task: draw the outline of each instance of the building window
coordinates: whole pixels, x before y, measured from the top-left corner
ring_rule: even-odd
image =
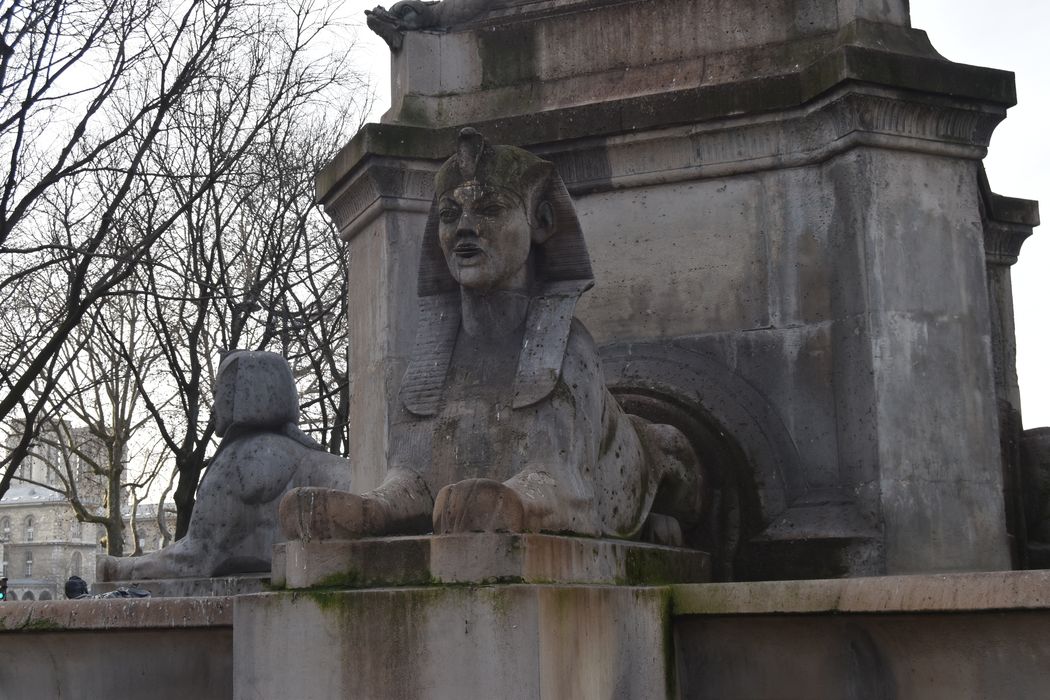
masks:
[[[11,526],[11,522],[9,517],[4,517],[0,522],[0,538],[3,541],[10,541]]]
[[[83,533],[82,522],[78,519],[74,519],[71,526],[71,538],[78,541],[82,538]]]
[[[25,542],[30,542],[34,541],[34,520],[33,516],[27,516],[24,521],[25,537]]]
[[[2,562],[2,568],[0,568],[0,577],[7,578],[9,569],[9,563],[6,558]]]
[[[82,567],[82,556],[80,552],[74,552],[71,557],[70,574],[72,576],[80,576]]]
[[[39,600],[42,601],[52,600],[52,596],[49,591],[42,591],[39,596]]]
[[[23,598],[24,601],[30,601],[35,600],[34,594],[30,591],[28,591],[24,593]]]
[[[24,575],[27,579],[32,577],[33,561],[33,555],[32,551],[26,551],[25,556],[25,560]]]

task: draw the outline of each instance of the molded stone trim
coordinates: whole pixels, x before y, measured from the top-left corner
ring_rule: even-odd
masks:
[[[641,130],[602,138],[564,139],[559,118],[549,114],[536,115],[531,121],[532,129],[513,120],[501,120],[482,126],[497,141],[523,145],[547,142],[557,145],[536,147],[532,150],[554,162],[573,195],[687,180],[710,178],[819,163],[857,147],[873,147],[976,160],[983,158],[995,127],[1006,116],[1004,107],[911,93],[901,93],[868,85],[845,84],[809,105],[787,111],[698,122],[689,125]],[[453,148],[454,129],[367,125],[318,177],[319,198],[340,229],[340,236],[349,240],[385,210],[424,212],[430,207],[435,169]],[[406,143],[427,143],[419,152],[403,153]],[[339,166],[351,168],[340,177]],[[407,132],[406,138],[395,138],[399,131]]]

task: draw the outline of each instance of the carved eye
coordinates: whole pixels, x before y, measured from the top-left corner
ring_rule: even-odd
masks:
[[[504,209],[503,205],[495,202],[489,203],[482,206],[479,213],[483,216],[488,217],[497,217],[502,213]]]
[[[440,220],[445,223],[455,223],[458,219],[460,214],[458,209],[448,207],[440,210],[439,215]]]

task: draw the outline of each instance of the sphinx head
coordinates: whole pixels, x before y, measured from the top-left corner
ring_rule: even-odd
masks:
[[[401,387],[401,397],[410,412],[421,416],[434,415],[439,407],[461,319],[461,290],[527,290],[530,300],[523,346],[534,350],[520,354],[515,380],[514,408],[530,405],[550,394],[558,378],[577,300],[594,283],[590,260],[571,198],[553,164],[517,147],[488,145],[477,131],[467,127],[460,132],[457,151],[439,170],[435,179],[435,198],[422,240],[418,284],[420,307],[416,346]]]
[[[450,274],[461,286],[481,291],[515,289],[524,289],[528,284],[528,264],[533,247],[545,244],[554,232],[555,219],[552,204],[545,196],[553,171],[551,164],[522,149],[511,146],[491,146],[472,128],[461,131],[457,153],[439,171],[436,180],[439,243]]]
[[[279,354],[269,352],[233,350],[221,360],[215,379],[213,413],[216,434],[222,437],[233,426],[249,428],[275,428],[290,423],[296,423],[299,415],[298,396],[287,360]]]

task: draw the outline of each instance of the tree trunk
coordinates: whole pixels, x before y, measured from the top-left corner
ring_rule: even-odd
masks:
[[[176,466],[179,476],[178,482],[173,499],[176,507],[177,518],[176,516],[175,540],[179,540],[187,534],[190,521],[195,503],[195,494],[203,465],[197,460],[189,460],[184,458],[176,460]]]

